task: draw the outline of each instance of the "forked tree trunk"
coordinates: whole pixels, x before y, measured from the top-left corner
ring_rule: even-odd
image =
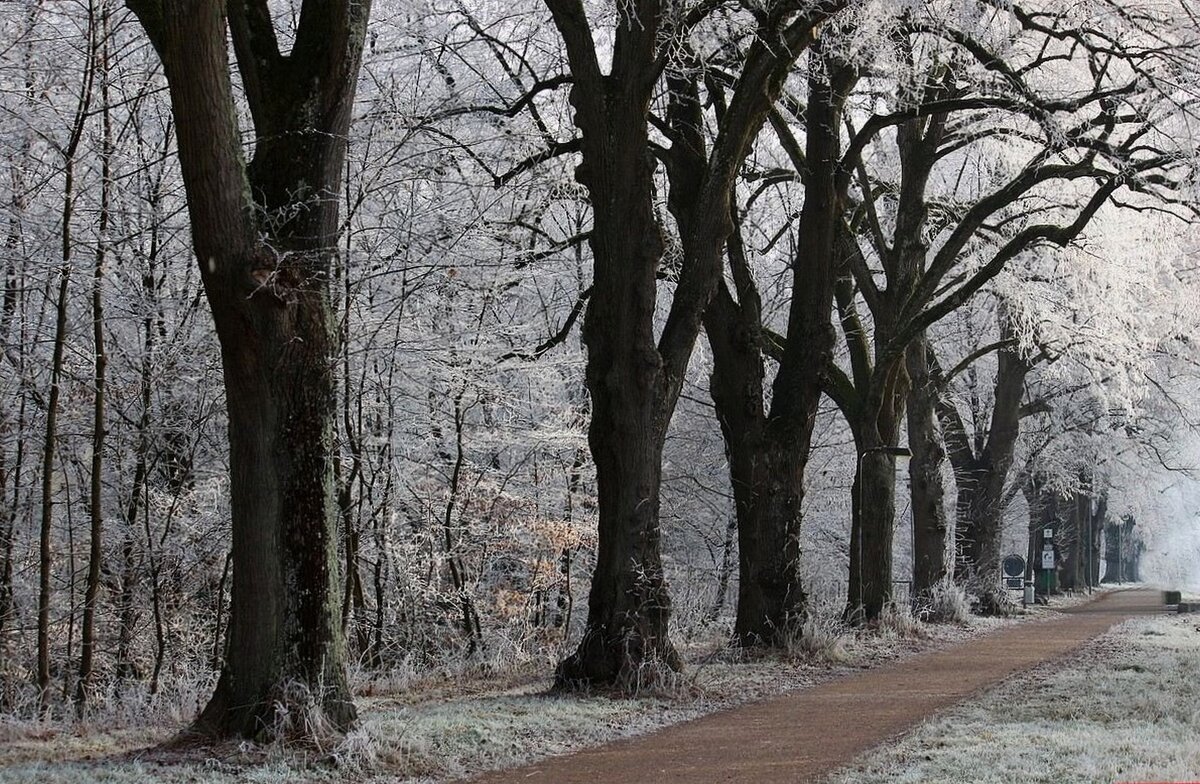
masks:
[[[885,288],[878,287],[856,238],[844,231],[846,271],[836,293],[842,327],[850,357],[853,390],[839,392],[840,404],[854,433],[858,452],[850,549],[850,579],[846,616],[852,620],[876,620],[892,599],[892,556],[895,521],[895,457],[913,453],[898,446],[899,431],[911,387],[909,371],[915,344],[918,357],[922,354],[923,334],[908,331],[923,307],[913,294],[920,288],[928,260],[926,185],[937,160],[945,125],[945,115],[936,114],[900,123],[896,132],[901,172],[891,244],[877,242],[875,250],[880,257],[887,281]],[[928,465],[933,455],[929,429],[916,414],[916,446],[925,461],[913,469],[915,492],[924,493],[922,511],[930,514],[934,499]],[[874,329],[871,339],[855,309],[855,296],[861,296],[871,312]],[[871,185],[862,178],[859,186],[870,199]]]
[[[713,357],[710,390],[726,448],[737,523],[739,574],[735,636],[743,645],[774,641],[784,632],[787,611],[782,603],[796,604],[798,585],[780,584],[781,578],[789,572],[786,563],[785,526],[770,526],[766,512],[772,492],[786,491],[787,475],[769,465],[770,457],[766,454],[765,413],[763,409],[763,360],[760,349],[759,315],[752,302],[737,303],[723,284],[705,312],[705,327]]]
[[[731,230],[732,190],[745,156],[778,95],[792,62],[814,39],[818,25],[844,4],[834,0],[811,5],[793,13],[785,9],[765,20],[779,29],[750,45],[737,86],[724,112],[724,96],[712,95],[721,127],[709,155],[703,111],[695,81],[677,73],[667,75],[670,146],[666,166],[671,185],[668,205],[679,228],[683,259],[670,309],[658,341],[655,334],[656,284],[662,253],[659,222],[654,209],[654,159],[649,146],[650,104],[663,71],[662,26],[673,21],[667,5],[657,0],[638,0],[616,6],[611,70],[604,74],[584,7],[580,0],[548,0],[547,4],[565,44],[573,79],[571,98],[581,136],[582,164],[575,173],[592,198],[594,283],[582,334],[588,349],[587,383],[593,399],[589,435],[599,490],[599,547],[589,604],[589,620],[579,650],[559,666],[558,684],[599,683],[629,688],[681,665],[667,634],[669,604],[659,550],[659,497],[662,447],[705,311],[721,277],[722,250]]]
[[[953,402],[939,395],[935,404],[955,479],[957,494],[955,521],[955,578],[979,596],[982,614],[1005,613],[1010,602],[1002,586],[1001,557],[1003,512],[1012,494],[1006,495],[1006,485],[1020,431],[1025,381],[1035,362],[1014,349],[1015,340],[1002,307],[999,316],[1001,341],[984,349],[988,351],[999,349],[988,432],[969,435],[964,422]],[[940,379],[942,371],[933,357],[931,363]]]
[[[1013,349],[999,351],[990,428],[982,449],[976,454],[972,451],[961,420],[948,402],[939,402],[939,415],[954,446],[949,450],[958,492],[956,519],[956,578],[964,582],[979,595],[983,614],[991,614],[1004,611],[1008,601],[1001,580],[1001,542],[1006,483],[1020,430],[1021,406],[1024,394],[1024,381],[1033,364]],[[1002,318],[1002,335],[1010,336]]]
[[[879,302],[873,315],[876,325],[872,351],[854,301],[854,279],[844,274],[838,281],[835,292],[843,334],[851,359],[853,389],[833,391],[854,436],[856,448],[856,463],[851,495],[851,518],[849,547],[849,579],[844,617],[850,622],[859,623],[876,620],[892,600],[892,550],[895,516],[895,461],[898,455],[908,453],[898,447],[899,428],[909,389],[905,347],[892,348],[890,304]],[[854,253],[857,246],[847,244],[847,250]],[[847,235],[849,244],[856,241]]]
[[[628,690],[660,677],[663,669],[680,669],[681,662],[667,635],[670,604],[660,556],[659,503],[662,449],[673,403],[653,329],[657,269],[661,251],[660,231],[653,207],[652,162],[648,157],[644,100],[631,85],[602,86],[613,93],[604,102],[609,111],[593,107],[581,111],[585,165],[576,174],[593,195],[594,220],[591,238],[594,257],[593,289],[582,332],[588,351],[586,382],[592,398],[589,443],[597,474],[599,520],[597,560],[589,596],[587,625],[578,650],[559,665],[555,679],[560,685],[609,684]],[[588,105],[577,84],[571,98],[580,107]]]
[[[330,273],[337,232],[338,189],[369,4],[366,0],[304,4],[290,55],[280,55],[265,1],[229,3],[229,26],[256,132],[255,156],[248,167],[242,161],[226,44],[226,4],[217,0],[129,0],[164,61],[179,138],[179,156],[188,197],[194,243],[222,351],[230,440],[233,579],[225,661],[216,691],[192,728],[201,735],[288,735],[349,727],[356,717],[344,671],[337,550],[337,513],[332,471],[336,342],[330,315]]]
[[[800,540],[804,479],[826,366],[832,354],[833,334],[829,326],[834,285],[834,228],[841,217],[841,193],[836,175],[840,152],[840,112],[854,75],[847,69],[835,67],[810,79],[806,121],[810,130],[802,153],[798,144],[791,148],[797,167],[803,162],[811,175],[798,231],[800,245],[793,266],[793,292],[786,345],[778,348],[780,365],[771,392],[770,408],[766,410],[761,306],[738,231],[731,233],[726,244],[738,301],[722,283],[709,306],[704,323],[714,357],[710,389],[726,446],[738,525],[739,575],[735,638],[741,645],[784,646],[803,620],[808,605],[800,574]]]
[[[769,434],[763,406],[763,362],[758,340],[757,311],[747,302],[739,306],[722,285],[704,317],[714,362],[710,389],[725,442],[737,523],[739,570],[735,639],[742,645],[783,645],[791,628],[804,614],[806,600],[799,574],[799,527],[804,465],[808,453],[801,443],[780,442]],[[743,323],[743,316],[752,314],[752,323]]]

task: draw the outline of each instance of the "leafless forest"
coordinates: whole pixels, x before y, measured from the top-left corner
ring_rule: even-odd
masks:
[[[868,627],[897,612],[925,624],[1014,610],[1000,561],[1019,554],[1042,592],[1141,579],[1200,586],[1196,227],[1200,21],[1190,0],[560,0],[470,3],[448,0],[17,0],[0,5],[0,709],[10,719],[162,722],[168,716],[200,736],[269,738],[356,725],[355,690],[431,672],[553,671],[557,689],[633,693],[671,683],[699,640],[778,652],[796,645],[815,621]]]

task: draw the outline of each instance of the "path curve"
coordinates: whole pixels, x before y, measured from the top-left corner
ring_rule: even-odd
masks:
[[[649,734],[507,770],[496,771],[471,780],[476,784],[711,784],[754,781],[758,784],[794,784],[830,773],[876,745],[907,730],[934,714],[1012,675],[1075,649],[1128,617],[1164,612],[1160,592],[1141,589],[1110,592],[1047,621],[1017,624],[941,650],[766,700],[719,712]]]

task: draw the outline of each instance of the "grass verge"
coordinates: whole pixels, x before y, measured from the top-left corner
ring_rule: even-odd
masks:
[[[1080,651],[1016,677],[983,694],[979,699],[940,715],[893,744],[878,749],[830,778],[829,784],[974,782],[981,784],[1019,781],[1060,784],[1067,782],[1197,781],[1200,777],[1200,748],[1194,741],[1200,734],[1200,617],[1184,615],[1134,619],[1116,627]]]

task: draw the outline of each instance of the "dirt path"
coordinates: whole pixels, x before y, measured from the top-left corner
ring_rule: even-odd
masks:
[[[640,784],[744,782],[763,784],[794,784],[826,775],[874,746],[906,730],[933,714],[1011,675],[1071,651],[1129,616],[1163,612],[1160,593],[1146,590],[1112,592],[1047,621],[1018,624],[950,648],[773,699],[714,714],[655,733],[472,779],[477,784]]]

